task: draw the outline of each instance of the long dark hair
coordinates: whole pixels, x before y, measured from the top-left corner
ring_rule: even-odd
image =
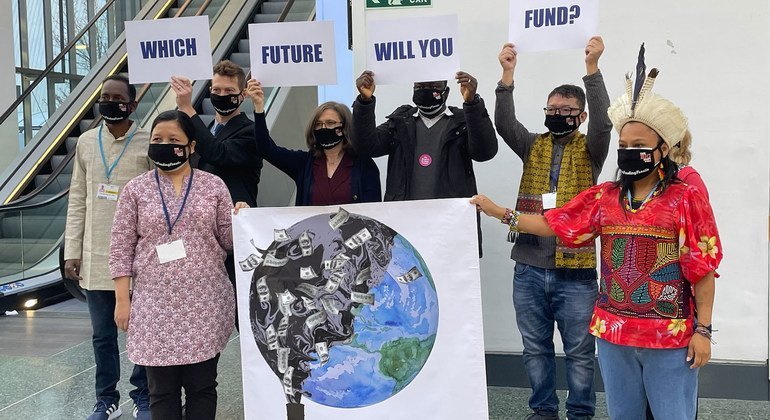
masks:
[[[662,158],[659,166],[663,171],[663,178],[661,181],[661,190],[660,194],[664,193],[670,184],[681,182],[677,175],[680,167],[670,159],[668,154]],[[616,172],[616,180],[613,185],[619,189],[618,201],[621,207],[625,209],[624,203],[624,199],[629,191],[633,191],[633,181],[631,178],[623,175],[618,168]],[[664,143],[663,139],[659,137],[658,149]],[[669,147],[669,155],[671,151]]]

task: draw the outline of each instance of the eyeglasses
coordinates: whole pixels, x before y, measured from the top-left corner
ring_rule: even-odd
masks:
[[[583,112],[580,108],[565,107],[559,108],[555,108],[547,107],[543,109],[546,115],[555,115],[568,116],[572,116],[575,111]]]
[[[314,125],[314,129],[319,129],[326,128],[330,129],[342,127],[342,123],[338,121],[331,120],[328,120],[324,121],[316,121]]]

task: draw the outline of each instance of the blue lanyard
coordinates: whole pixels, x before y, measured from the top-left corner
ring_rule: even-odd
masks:
[[[171,235],[173,228],[179,220],[183,212],[188,197],[190,192],[193,179],[193,170],[191,167],[190,177],[186,191],[179,209],[179,211],[173,223],[171,222],[169,212],[163,194],[159,179],[158,170],[156,167],[155,172],[155,177],[158,187],[161,201],[167,225],[168,230],[168,234]]]
[[[629,207],[632,209],[631,211],[634,212],[641,210],[644,206],[652,197],[656,191],[661,181],[659,180],[648,194],[645,199],[644,199],[636,210],[633,210],[633,205],[631,193],[630,188],[627,192],[627,199]]]
[[[135,125],[134,129],[125,141],[124,146],[122,150],[116,159],[111,166],[108,166],[103,146],[102,137],[102,132],[104,125],[100,125],[98,132],[98,140],[102,162],[104,166],[106,177],[108,182],[111,182],[111,175],[114,170],[125,152],[138,128],[138,124],[134,123]]]

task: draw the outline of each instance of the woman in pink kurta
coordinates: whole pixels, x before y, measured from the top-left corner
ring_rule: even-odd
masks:
[[[171,170],[153,170],[131,180],[120,194],[112,232],[110,256],[110,271],[115,280],[118,303],[115,316],[119,326],[127,332],[127,348],[129,360],[148,367],[152,418],[171,419],[181,417],[181,387],[185,387],[188,418],[214,418],[216,407],[216,363],[234,328],[234,293],[225,269],[226,251],[232,249],[231,210],[231,197],[223,181],[214,175],[190,168],[188,157],[194,150],[194,142],[184,134],[185,118],[173,110],[160,115],[154,124],[149,154],[158,168],[175,168]],[[133,278],[133,291],[130,302],[130,314],[125,306],[127,277]],[[175,244],[177,253],[169,251],[167,244]],[[206,384],[196,383],[196,377],[205,379]],[[192,374],[194,380],[186,382]]]

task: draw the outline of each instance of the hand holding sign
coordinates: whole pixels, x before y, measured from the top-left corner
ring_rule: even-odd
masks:
[[[372,71],[366,70],[356,80],[356,86],[358,90],[360,95],[366,100],[371,99],[374,93],[376,86],[374,79],[374,74]]]
[[[503,69],[503,74],[501,80],[502,83],[509,86],[513,84],[513,78],[514,72],[517,62],[517,53],[514,44],[510,43],[505,43],[498,57],[500,63]]]
[[[472,102],[475,97],[478,85],[477,79],[467,73],[461,71],[457,73],[455,78],[460,86],[460,92],[462,95],[465,102],[468,103]]]
[[[176,103],[179,111],[183,112],[189,116],[195,115],[196,112],[192,105],[192,82],[187,78],[183,76],[172,76],[171,79],[170,84],[176,95]]]
[[[254,106],[255,113],[264,113],[264,92],[260,82],[255,79],[250,79],[248,82],[245,94],[251,99]]]
[[[603,41],[603,39],[599,36],[593,36],[589,41],[585,49],[585,59],[588,76],[595,73],[598,71],[598,62],[600,57],[604,51],[605,47]]]
[[[599,0],[532,0],[526,1],[510,0],[510,22],[509,39],[516,42],[518,53],[564,49],[579,48],[583,47],[585,41],[598,32],[599,16]]]

